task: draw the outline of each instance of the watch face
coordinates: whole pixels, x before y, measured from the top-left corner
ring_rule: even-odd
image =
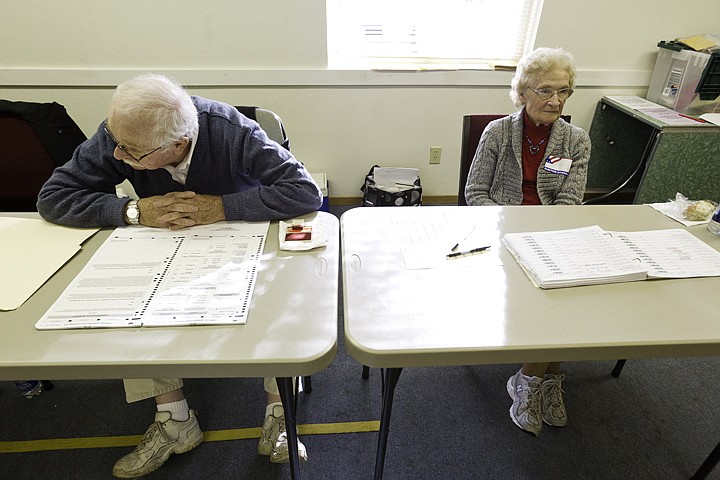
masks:
[[[137,204],[133,204],[129,205],[126,212],[127,216],[131,223],[137,224],[139,219],[139,209],[137,208]]]

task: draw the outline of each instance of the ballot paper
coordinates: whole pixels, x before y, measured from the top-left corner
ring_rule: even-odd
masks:
[[[105,241],[89,262],[48,311],[36,324],[38,330],[55,329],[241,324],[246,322],[259,264],[270,222],[220,222],[177,231],[139,226],[119,228]]]
[[[698,126],[705,122],[705,120],[699,120],[690,116],[677,112],[667,107],[659,105],[640,97],[634,96],[608,96],[607,98],[632,109],[644,114],[668,125],[681,126]]]
[[[451,213],[438,212],[430,208],[392,216],[392,233],[398,241],[402,254],[405,267],[410,270],[423,269],[472,268],[492,268],[503,266],[498,254],[501,244],[494,231],[476,227],[474,221],[466,221],[459,210]]]

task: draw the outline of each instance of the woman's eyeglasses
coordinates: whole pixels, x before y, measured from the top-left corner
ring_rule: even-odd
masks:
[[[529,89],[535,92],[541,100],[548,100],[557,94],[557,96],[560,101],[564,101],[568,99],[574,92],[574,90],[570,88],[564,88],[557,90],[550,88],[542,88],[538,89],[530,88]]]
[[[128,156],[134,161],[140,164],[143,159],[149,156],[159,150],[175,142],[170,142],[164,145],[158,147],[149,152],[138,157],[136,157],[128,151],[126,146],[118,142],[114,136],[109,130],[107,126],[107,121],[103,125],[104,130],[112,140],[114,143],[116,148],[120,149],[124,154]]]

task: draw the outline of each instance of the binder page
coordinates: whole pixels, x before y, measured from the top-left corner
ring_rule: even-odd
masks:
[[[508,233],[503,238],[504,243],[536,285],[545,288],[552,288],[642,280],[646,279],[646,270],[639,262],[635,261],[617,246],[612,237],[598,226],[574,229],[554,231],[519,233]]]
[[[102,245],[83,269],[48,311],[36,324],[36,329],[55,329],[184,325],[225,324],[245,324],[269,223],[221,222],[177,231],[144,227],[118,228]]]
[[[684,229],[668,229],[664,230],[633,232],[613,232],[613,237],[617,240],[627,254],[639,259],[643,265],[647,267],[649,276],[660,278],[681,278],[715,276],[720,276],[720,253]]]

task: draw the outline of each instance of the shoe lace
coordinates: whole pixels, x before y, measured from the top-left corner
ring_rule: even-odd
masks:
[[[541,409],[540,401],[542,397],[540,384],[528,383],[527,388],[528,395],[527,396],[527,409],[536,416],[538,416]]]
[[[146,445],[151,442],[156,435],[159,431],[159,426],[158,422],[154,422],[148,429],[145,434],[136,448],[137,451],[141,451],[145,449]]]
[[[561,395],[564,391],[561,385],[565,375],[563,374],[558,376],[551,380],[544,382],[545,386],[543,390],[543,394],[551,406],[557,406],[561,404]]]
[[[278,425],[278,435],[277,440],[280,441],[284,441],[287,435],[286,428],[285,417],[283,416],[279,418]]]

